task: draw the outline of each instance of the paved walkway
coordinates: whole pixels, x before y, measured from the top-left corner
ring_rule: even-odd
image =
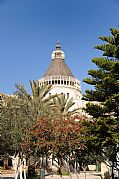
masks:
[[[78,178],[76,175],[77,174],[72,174],[71,177],[69,176],[63,176],[62,178],[59,176],[58,175],[48,176],[44,177],[47,179],[72,179],[70,178],[74,179],[102,179],[100,178],[102,177],[91,174],[87,173],[86,175],[84,173],[78,174]]]
[[[86,175],[85,177],[85,173],[80,173],[82,174],[78,174],[78,178],[77,178],[76,174],[72,174],[71,177],[71,178],[69,177],[71,176],[64,176],[60,177],[59,175],[52,175],[54,176],[51,175],[45,176],[45,179],[69,179],[73,178],[71,179],[101,179],[101,177],[99,176],[97,176],[96,172],[95,174],[91,173],[86,173]],[[15,175],[13,174],[2,174],[0,177],[0,179],[14,179]]]

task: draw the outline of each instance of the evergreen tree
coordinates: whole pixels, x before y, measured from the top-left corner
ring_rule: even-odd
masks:
[[[106,160],[111,161],[112,169],[113,170],[114,166],[117,164],[116,157],[118,148],[117,146],[119,142],[119,30],[112,28],[110,28],[111,34],[111,36],[102,36],[98,38],[107,43],[105,44],[96,46],[95,48],[100,50],[103,52],[103,56],[98,58],[94,58],[93,57],[92,62],[96,64],[97,68],[96,70],[89,70],[88,73],[91,77],[84,79],[84,83],[85,82],[90,85],[94,86],[93,90],[86,90],[86,92],[83,97],[87,102],[85,111],[90,115],[92,116],[92,120],[90,122],[86,122],[86,127],[88,139],[88,144],[94,145],[93,146],[93,150],[95,149],[96,154],[98,155],[106,161]],[[113,177],[114,179],[114,175],[112,171],[112,179]]]

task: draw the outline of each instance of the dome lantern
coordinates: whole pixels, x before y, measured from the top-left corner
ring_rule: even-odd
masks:
[[[56,50],[60,50],[61,48],[61,46],[59,40],[58,40],[56,44]]]
[[[61,50],[61,46],[59,40],[56,44],[56,51],[55,49],[52,53],[52,60],[56,59],[60,59],[64,60],[65,59],[65,55],[63,51]]]

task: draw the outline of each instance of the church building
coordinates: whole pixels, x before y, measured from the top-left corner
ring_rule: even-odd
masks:
[[[81,97],[82,99],[81,90],[80,81],[76,78],[74,76],[71,71],[68,67],[66,63],[65,62],[65,53],[61,50],[61,46],[59,42],[57,42],[56,47],[56,48],[52,53],[52,61],[45,73],[43,77],[42,78],[37,81],[39,81],[39,85],[43,85],[44,83],[51,84],[52,86],[52,88],[49,94],[49,95],[60,94],[66,94],[64,95],[68,98],[73,98],[75,103],[74,108],[77,108],[82,107],[82,102]]]

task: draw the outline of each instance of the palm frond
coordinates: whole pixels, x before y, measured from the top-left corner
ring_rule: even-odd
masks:
[[[75,103],[74,104],[73,98],[70,99],[65,96],[65,94],[61,94],[59,95],[55,98],[53,99],[55,111],[57,111],[57,113],[65,115],[69,113],[70,110],[70,112],[71,114],[71,111],[74,111],[72,110],[71,109]]]
[[[25,96],[23,97],[27,96],[26,97],[30,96],[26,89],[25,88],[22,84],[18,83],[19,84],[15,84],[16,89],[17,89],[15,93],[14,91],[14,94],[20,96]]]

